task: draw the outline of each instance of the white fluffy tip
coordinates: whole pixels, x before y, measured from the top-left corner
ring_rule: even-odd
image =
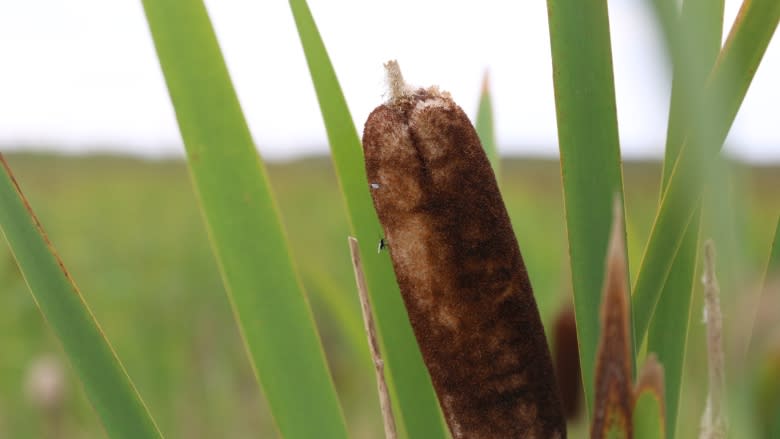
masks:
[[[384,64],[386,72],[387,87],[390,101],[396,100],[408,96],[411,92],[411,88],[405,82],[398,63],[396,60],[391,60]]]

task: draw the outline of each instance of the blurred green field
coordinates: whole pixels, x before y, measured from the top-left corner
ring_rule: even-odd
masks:
[[[21,186],[167,438],[277,437],[253,378],[222,286],[184,162],[177,160],[148,161],[124,157],[94,156],[12,155],[7,158]],[[381,437],[382,429],[373,375],[363,334],[346,239],[349,230],[335,177],[328,158],[313,158],[269,166],[270,177],[305,288],[312,303],[352,434],[356,438]],[[737,334],[746,321],[740,311],[755,304],[757,282],[763,269],[780,206],[780,169],[724,162],[706,197],[703,236],[714,238],[718,248],[725,331]],[[24,388],[31,363],[51,352],[62,358],[56,340],[47,329],[5,244],[0,252],[0,438],[36,438],[44,436],[48,422],[60,422],[58,438],[105,437],[74,376],[66,371],[67,395],[59,421],[55,412],[43,413],[31,405]],[[501,186],[545,322],[570,298],[570,286],[560,174],[557,160],[509,159],[503,161]],[[659,163],[624,163],[630,266],[635,274],[658,201]],[[700,293],[694,300],[687,369],[680,415],[680,437],[694,437],[704,405],[706,366],[700,320]],[[727,337],[727,355],[738,347],[739,339]],[[743,370],[740,363],[730,370]]]

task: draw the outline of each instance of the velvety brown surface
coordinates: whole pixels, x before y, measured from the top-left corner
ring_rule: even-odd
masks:
[[[573,306],[567,304],[556,316],[553,328],[553,355],[560,398],[565,415],[568,420],[573,420],[578,416],[582,406],[583,392],[575,316]]]
[[[522,258],[492,170],[474,129],[466,115],[448,96],[433,89],[419,89],[375,109],[366,122],[363,140],[368,178],[375,207],[381,223],[408,314],[447,421],[454,438],[565,438],[565,423],[559,402],[552,364],[543,329]]]

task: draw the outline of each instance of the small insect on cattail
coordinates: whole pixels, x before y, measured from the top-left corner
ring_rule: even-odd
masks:
[[[389,100],[373,111],[366,122],[363,140],[368,181],[373,182],[371,194],[385,237],[405,306],[453,438],[565,438],[566,432],[549,350],[526,270],[493,172],[470,120],[449,95],[435,88],[413,89],[405,84],[396,61],[386,63],[390,93]]]

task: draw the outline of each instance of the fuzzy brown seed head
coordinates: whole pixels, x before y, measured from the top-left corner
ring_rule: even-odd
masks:
[[[449,95],[435,88],[413,89],[404,84],[396,62],[387,64],[390,100],[373,111],[366,122],[363,139],[367,174],[374,204],[389,246],[391,258],[408,314],[453,438],[538,438],[565,437],[565,428],[548,347],[525,267],[494,175],[471,121]]]
[[[556,314],[553,326],[553,356],[560,397],[564,412],[568,420],[573,421],[579,414],[582,403],[583,395],[578,342],[574,309],[571,304],[567,304]]]

